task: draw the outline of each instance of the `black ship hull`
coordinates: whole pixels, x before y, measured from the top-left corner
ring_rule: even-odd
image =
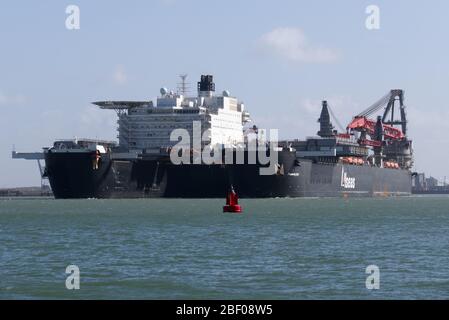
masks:
[[[91,152],[46,153],[45,157],[47,173],[55,198],[133,198],[156,197],[181,198],[223,198],[231,184],[240,197],[245,198],[296,197],[350,197],[399,196],[411,194],[411,174],[409,170],[380,168],[366,165],[361,166],[337,163],[315,163],[310,160],[296,158],[295,152],[284,151],[279,153],[279,170],[270,175],[259,175],[261,166],[256,164],[213,165],[199,164],[173,165],[167,157],[156,159],[112,160],[109,154],[103,155],[97,168],[93,165]]]
[[[87,152],[54,152],[50,151],[45,154],[45,174],[48,178],[54,195],[56,199],[79,198],[106,198],[111,196],[112,187],[115,183],[111,172],[112,162],[108,154],[104,156],[99,160],[98,169],[94,168],[93,159],[95,153]]]

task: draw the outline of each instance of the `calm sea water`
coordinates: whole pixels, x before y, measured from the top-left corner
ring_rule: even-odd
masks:
[[[160,199],[138,200],[49,200],[38,199],[0,200],[0,299],[66,298],[81,299],[211,299],[380,299],[449,298],[449,197],[411,197],[407,198],[362,199],[279,199],[243,200],[244,211],[242,215],[221,213],[224,200],[176,200]],[[67,290],[65,286],[65,268],[72,264],[78,265],[81,275],[80,290]],[[380,268],[380,290],[367,290],[365,268],[374,264]]]

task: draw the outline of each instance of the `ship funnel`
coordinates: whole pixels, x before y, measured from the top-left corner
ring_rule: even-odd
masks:
[[[198,95],[201,96],[211,96],[213,91],[215,91],[215,84],[213,81],[213,76],[211,75],[201,75],[201,79],[199,83],[198,81]]]
[[[318,121],[320,124],[320,129],[317,134],[321,137],[331,137],[335,136],[334,128],[331,122],[328,107],[327,101],[323,101],[322,104],[322,108],[320,118],[319,117]]]

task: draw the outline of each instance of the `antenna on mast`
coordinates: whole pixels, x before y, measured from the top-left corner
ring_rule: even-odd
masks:
[[[189,86],[187,82],[186,83],[186,79],[188,75],[189,74],[180,74],[179,77],[181,78],[181,82],[179,83],[178,84],[178,94],[180,94],[186,96],[189,91]]]

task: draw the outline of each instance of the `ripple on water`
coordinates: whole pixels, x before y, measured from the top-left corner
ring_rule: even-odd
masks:
[[[0,265],[1,271],[0,298],[53,299],[79,298],[166,299],[234,299],[243,298],[266,299],[312,299],[449,298],[449,274],[449,220],[449,197],[412,197],[380,199],[275,199],[243,200],[244,215],[230,215],[221,213],[222,200],[176,200],[160,199],[138,200],[0,200]],[[79,265],[81,273],[81,291],[65,290],[65,267],[70,264]],[[378,265],[381,271],[381,289],[374,292],[365,289],[365,267],[372,264]]]

